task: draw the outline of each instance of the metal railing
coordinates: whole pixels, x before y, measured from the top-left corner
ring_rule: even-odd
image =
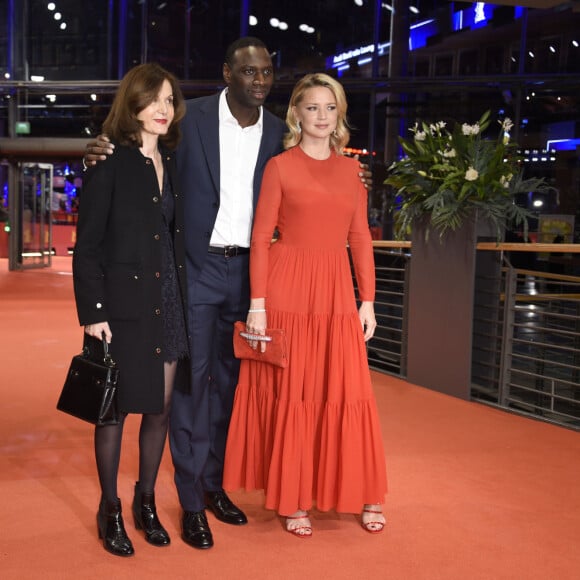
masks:
[[[484,251],[502,252],[496,275],[477,276],[474,300],[471,398],[480,402],[580,430],[580,277],[530,269],[514,268],[507,252],[560,252],[580,253],[580,245],[479,243],[478,256]],[[376,302],[377,330],[368,347],[369,364],[373,369],[402,377],[406,377],[406,308],[408,293],[408,270],[412,254],[410,242],[374,242],[377,287]],[[545,268],[548,262],[537,262]]]
[[[368,358],[371,368],[381,371],[404,376],[405,372],[405,330],[404,321],[405,301],[407,282],[407,269],[408,255],[398,251],[375,248],[376,287],[375,312],[377,323],[377,329],[368,349]]]
[[[532,270],[515,269],[506,257],[497,283],[501,290],[495,305],[486,307],[476,302],[474,312],[474,349],[473,353],[472,398],[580,430],[580,278]],[[476,336],[475,331],[483,320],[492,321],[489,334]],[[481,360],[488,360],[488,365],[483,364]],[[486,349],[476,345],[488,345]]]

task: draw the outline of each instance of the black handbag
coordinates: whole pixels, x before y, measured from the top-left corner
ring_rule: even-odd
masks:
[[[117,406],[117,387],[119,372],[108,351],[108,345],[103,335],[102,343],[97,339],[84,333],[83,352],[73,357],[70,366],[57,406],[59,410],[95,425],[111,425],[119,423],[119,416]]]

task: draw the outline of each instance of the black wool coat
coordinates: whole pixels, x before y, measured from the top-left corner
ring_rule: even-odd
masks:
[[[113,154],[87,171],[80,199],[76,243],[73,256],[73,280],[79,323],[85,325],[108,321],[112,332],[111,353],[120,370],[118,389],[119,404],[121,411],[135,413],[162,413],[164,402],[162,291],[162,206],[157,177],[152,160],[143,156],[138,148],[116,144]],[[183,231],[183,200],[176,173],[174,153],[163,152],[164,169],[168,174],[175,202],[175,221],[173,235],[175,257],[182,298],[186,297],[185,262]],[[180,361],[179,381],[187,382],[189,361]]]

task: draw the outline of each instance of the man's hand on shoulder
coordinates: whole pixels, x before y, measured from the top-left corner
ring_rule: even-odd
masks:
[[[101,134],[96,137],[96,140],[91,141],[86,145],[85,152],[83,159],[83,164],[87,167],[94,166],[99,161],[106,160],[107,156],[112,154],[114,150],[114,146],[106,135]]]
[[[373,182],[372,173],[369,169],[369,167],[367,164],[360,162],[358,153],[355,157],[356,160],[359,161],[359,166],[361,170],[359,174],[361,181],[367,190],[371,190],[373,186]]]

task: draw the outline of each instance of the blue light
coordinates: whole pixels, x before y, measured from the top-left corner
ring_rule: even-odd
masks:
[[[495,5],[477,1],[472,7],[453,13],[451,25],[454,32],[466,29],[478,29],[489,25],[495,10]],[[410,51],[425,47],[429,38],[435,36],[441,32],[441,28],[435,18],[415,23],[410,27],[409,46]],[[336,68],[340,74],[344,70],[342,65],[351,60],[358,59],[375,51],[375,44],[368,44],[359,46],[326,58],[326,69]],[[388,53],[389,43],[384,43],[377,46],[377,52],[378,56]],[[523,14],[523,7],[514,7],[514,18],[520,18]]]
[[[454,31],[462,30],[467,28],[474,29],[481,28],[487,26],[492,17],[494,9],[493,5],[481,2],[476,2],[474,6],[461,11],[456,12],[453,17],[452,27]]]
[[[409,50],[415,50],[426,46],[428,38],[437,34],[438,30],[437,25],[435,20],[431,19],[422,22],[415,25],[411,26],[409,41]]]
[[[548,140],[546,144],[546,150],[569,151],[573,151],[577,150],[580,145],[580,139],[557,139],[553,140]]]

